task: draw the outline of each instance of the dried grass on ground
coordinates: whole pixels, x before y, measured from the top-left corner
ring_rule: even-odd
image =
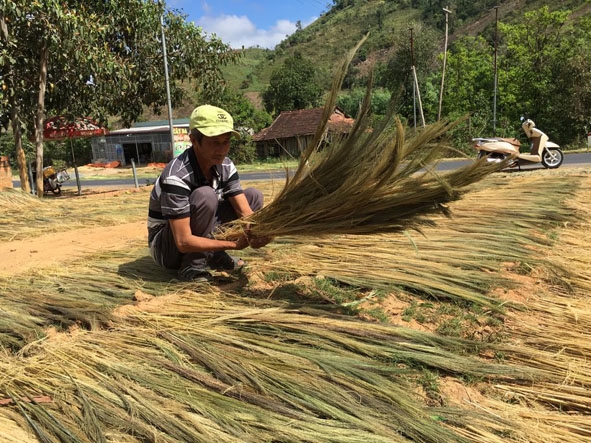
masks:
[[[162,441],[462,441],[494,442],[501,441],[591,442],[589,385],[588,294],[591,261],[588,251],[591,179],[586,172],[563,170],[494,175],[478,185],[460,201],[451,204],[452,218],[441,217],[421,235],[415,232],[374,238],[348,236],[327,240],[286,238],[260,251],[249,251],[250,266],[244,278],[221,286],[195,285],[180,282],[151,264],[143,239],[119,249],[0,280],[2,315],[0,335],[3,351],[0,397],[11,401],[0,408],[2,441],[138,441],[157,438]],[[53,205],[53,212],[64,210],[74,218],[89,211],[85,202],[72,200],[68,206]],[[131,194],[129,208],[145,206],[147,194]],[[28,229],[26,212],[12,230],[16,237]],[[395,298],[402,307],[396,313],[383,310]],[[97,219],[102,219],[101,203],[95,200]],[[400,327],[376,321],[388,317]],[[456,319],[464,320],[456,330],[449,329]],[[69,230],[71,226],[56,224],[54,230]],[[107,207],[120,197],[104,198]],[[129,219],[146,216],[138,209]],[[49,397],[50,403],[34,401]]]
[[[49,198],[39,199],[18,189],[4,189],[0,193],[0,241],[8,241],[29,239],[49,233],[95,226],[108,226],[137,221],[139,216],[146,214],[145,200],[151,187],[140,188],[102,194],[90,194],[75,198],[59,199]]]

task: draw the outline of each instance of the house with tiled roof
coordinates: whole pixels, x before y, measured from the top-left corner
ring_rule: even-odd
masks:
[[[313,140],[317,129],[321,121],[323,108],[315,108],[292,111],[285,111],[280,114],[269,127],[262,130],[253,136],[253,140],[256,144],[258,158],[285,157],[283,156],[298,158],[301,154]],[[337,134],[341,135],[348,133],[354,123],[353,119],[345,115],[343,111],[337,107],[331,115],[325,140],[328,141]]]

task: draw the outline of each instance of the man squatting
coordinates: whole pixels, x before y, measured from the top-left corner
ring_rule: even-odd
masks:
[[[189,126],[192,146],[168,163],[157,180],[150,195],[148,221],[148,241],[151,255],[156,263],[164,268],[178,271],[181,278],[194,281],[206,281],[212,278],[211,270],[231,271],[240,269],[245,262],[228,254],[226,250],[241,250],[247,247],[259,248],[271,242],[271,237],[254,237],[245,232],[233,240],[216,240],[213,234],[218,226],[238,218],[244,218],[263,207],[263,195],[259,190],[252,188],[242,189],[238,172],[233,162],[228,157],[231,136],[240,137],[240,133],[234,130],[233,117],[223,109],[209,105],[203,105],[195,108],[191,115]]]

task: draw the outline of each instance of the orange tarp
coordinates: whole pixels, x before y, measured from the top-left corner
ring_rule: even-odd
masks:
[[[103,163],[91,163],[86,166],[88,166],[92,167],[111,168],[116,168],[120,166],[122,162],[118,161],[111,161],[113,162]]]

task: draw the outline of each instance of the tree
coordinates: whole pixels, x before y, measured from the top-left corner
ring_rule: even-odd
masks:
[[[571,53],[562,69],[561,75],[558,81],[557,89],[566,92],[555,99],[557,109],[568,109],[569,122],[563,130],[572,136],[580,135],[585,136],[591,129],[591,116],[589,111],[591,107],[591,48],[589,44],[591,37],[591,17],[583,17],[572,30],[569,39],[569,46]],[[585,129],[583,133],[580,132]]]
[[[178,82],[190,78],[197,78],[201,94],[215,95],[224,89],[219,66],[237,59],[240,55],[214,37],[206,39],[200,28],[186,22],[185,17],[172,11],[164,11],[160,3],[126,0],[115,2],[92,0],[86,2],[49,0],[0,0],[0,37],[3,43],[0,50],[0,77],[6,88],[6,102],[12,125],[21,181],[27,191],[28,184],[22,144],[23,133],[34,134],[36,145],[36,163],[43,166],[43,146],[42,129],[45,116],[53,114],[92,115],[105,122],[108,116],[120,116],[125,124],[130,124],[142,114],[144,106],[161,107],[166,101],[162,48],[160,38],[160,20],[163,15],[166,26],[172,97],[173,103],[181,102],[184,93]],[[42,197],[41,174],[37,174],[38,195]]]
[[[234,163],[250,163],[256,160],[256,148],[251,135],[268,126],[272,123],[272,118],[267,112],[256,109],[252,102],[242,94],[228,88],[215,100],[210,103],[227,110],[233,117],[235,126],[242,134],[240,141],[232,137],[230,154]]]
[[[51,105],[54,109],[67,103],[72,108],[78,103],[82,103],[81,95],[73,95],[56,88],[52,78],[61,78],[70,90],[85,91],[78,86],[89,77],[84,78],[84,69],[88,70],[92,64],[110,69],[113,59],[106,54],[103,60],[97,59],[96,43],[103,32],[97,16],[86,9],[84,5],[70,5],[53,0],[36,0],[29,3],[22,0],[2,0],[2,27],[6,51],[0,69],[7,85],[8,105],[15,143],[15,148],[21,181],[28,192],[28,184],[24,152],[22,146],[23,137],[27,131],[34,136],[36,148],[36,163],[40,171],[43,164],[43,124],[46,114],[46,96],[48,92],[52,97]],[[37,191],[39,196],[43,196],[42,175],[37,173]]]
[[[500,117],[502,136],[518,136],[520,129],[519,117],[526,113],[555,140],[565,143],[575,140],[589,123],[588,109],[591,105],[591,50],[588,43],[591,38],[591,18],[582,18],[576,24],[568,22],[569,12],[563,10],[551,12],[548,7],[525,13],[523,20],[512,24],[500,23],[498,108]],[[484,134],[492,120],[493,98],[493,41],[480,37],[463,37],[455,41],[451,47],[448,62],[447,88],[445,92],[444,111],[447,118],[453,119],[466,114],[470,115],[470,128],[460,127],[453,131],[457,141]]]
[[[587,122],[574,119],[576,111],[573,107],[577,93],[587,91],[584,95],[589,99],[590,77],[586,72],[590,63],[579,57],[583,54],[589,54],[588,44],[583,44],[584,39],[588,42],[591,37],[588,26],[574,27],[567,22],[570,11],[566,10],[550,11],[546,5],[540,9],[525,13],[523,21],[517,24],[498,24],[506,46],[503,56],[503,69],[507,74],[505,81],[499,82],[500,98],[505,113],[516,121],[521,114],[526,113],[535,120],[537,125],[544,128],[554,139],[563,141],[572,140],[573,132],[581,131]]]
[[[304,58],[300,52],[296,51],[293,56],[286,59],[281,67],[277,69],[272,73],[269,86],[263,94],[263,99],[265,108],[268,112],[276,114],[282,111],[295,110],[318,106],[323,92],[319,80],[316,69],[310,60]]]
[[[413,33],[413,44],[411,53],[411,42],[409,33],[401,33],[396,36],[396,45],[397,49],[386,65],[381,67],[377,75],[376,85],[386,87],[394,96],[399,97],[398,104],[400,113],[410,120],[413,113],[413,82],[411,66],[413,60],[416,69],[420,91],[423,95],[423,89],[433,89],[433,87],[427,87],[426,83],[437,62],[439,35],[433,28],[426,27],[419,24],[412,25]],[[437,116],[436,104],[429,105],[428,100],[423,103],[426,111],[429,107]]]
[[[355,88],[350,90],[342,92],[337,99],[337,106],[342,109],[345,114],[350,116],[356,118],[367,90],[363,88]],[[387,114],[391,101],[391,93],[383,88],[373,88],[371,94],[371,115],[375,117],[383,117]]]
[[[469,115],[466,124],[458,125],[449,132],[456,148],[461,149],[466,148],[466,141],[477,135],[482,135],[490,125],[492,118],[493,73],[492,49],[487,40],[481,36],[476,37],[464,36],[454,41],[449,49],[447,61],[446,84],[443,101],[442,112],[443,117],[448,120],[455,120]],[[441,73],[436,69],[430,71],[427,78],[423,80],[421,93],[424,98],[429,110],[434,114],[440,85]]]
[[[458,118],[469,113],[475,124],[484,128],[492,118],[493,70],[492,50],[487,41],[481,36],[476,37],[466,36],[455,41],[452,45],[448,54],[446,81],[447,85],[444,96],[443,109],[448,118]]]

